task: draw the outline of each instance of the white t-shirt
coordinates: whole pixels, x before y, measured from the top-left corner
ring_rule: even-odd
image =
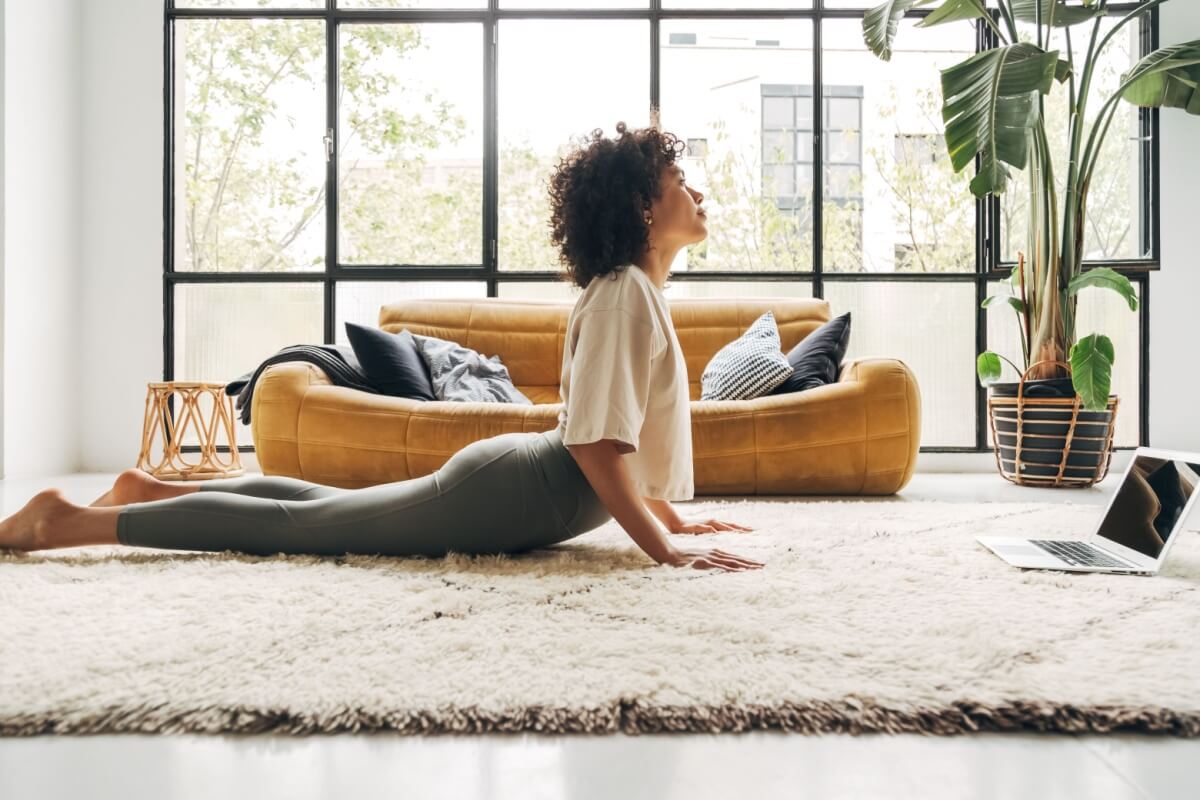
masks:
[[[594,278],[578,299],[568,318],[560,385],[563,406],[558,416],[558,430],[565,445],[583,444],[606,439],[619,440],[617,450],[623,454],[635,487],[641,496],[669,500],[691,500],[694,496],[690,403],[685,360],[674,329],[667,302],[658,286],[637,265],[627,265],[614,273]]]

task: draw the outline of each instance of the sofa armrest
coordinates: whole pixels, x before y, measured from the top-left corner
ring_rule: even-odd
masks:
[[[315,364],[293,361],[269,365],[260,375],[255,385],[251,401],[251,432],[260,469],[265,474],[299,475],[298,434],[300,412],[307,392],[314,386],[331,385],[332,381],[322,369]]]
[[[891,358],[859,358],[843,364],[838,383],[862,385],[866,408],[867,474],[863,489],[866,494],[884,494],[896,492],[911,480],[920,446],[922,409],[919,388],[914,374],[902,360]]]

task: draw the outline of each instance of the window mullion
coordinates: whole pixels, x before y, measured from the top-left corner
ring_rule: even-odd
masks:
[[[329,344],[336,343],[336,282],[335,277],[338,255],[338,148],[340,138],[337,97],[339,78],[338,25],[334,15],[335,0],[326,0],[326,134],[333,142],[327,151],[326,174],[326,228],[324,296],[324,341]]]
[[[484,106],[483,113],[484,135],[483,174],[483,243],[482,263],[485,267],[487,297],[498,297],[498,180],[499,168],[498,145],[498,88],[496,84],[498,49],[498,20],[493,14],[497,0],[489,0],[489,13],[483,24],[484,72]]]
[[[990,194],[983,198],[976,198],[976,253],[975,264],[976,276],[975,309],[976,331],[976,354],[983,353],[988,349],[987,322],[987,310],[981,306],[988,293],[988,276],[997,260],[999,198]],[[980,451],[988,448],[987,390],[977,380],[973,380],[976,400],[976,446]],[[976,52],[982,52],[997,46],[999,42],[990,26],[977,22],[976,27]],[[999,10],[989,11],[998,25],[999,19]],[[975,161],[976,172],[980,167],[980,158],[977,154]]]
[[[813,170],[812,192],[813,268],[813,283],[812,290],[814,298],[823,298],[823,200],[823,165],[824,97],[822,59],[823,2],[816,0],[816,17],[813,21],[813,90],[812,94],[813,110],[812,125],[813,137],[812,148]]]

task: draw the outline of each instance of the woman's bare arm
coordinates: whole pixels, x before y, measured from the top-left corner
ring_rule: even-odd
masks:
[[[641,549],[660,565],[676,558],[678,554],[647,509],[634,486],[628,469],[614,440],[605,439],[596,442],[567,446],[594,490],[611,514]]]
[[[642,500],[644,504],[650,511],[655,516],[667,527],[668,531],[672,531],[682,524],[683,520],[669,501],[642,496]]]

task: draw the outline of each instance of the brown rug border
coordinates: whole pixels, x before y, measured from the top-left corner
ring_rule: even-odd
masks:
[[[181,711],[167,709],[168,703],[150,707],[116,707],[75,719],[29,714],[0,718],[0,736],[91,735],[123,733],[262,734],[400,733],[410,735],[504,733],[580,734],[725,733],[771,730],[807,734],[915,734],[945,736],[987,732],[1031,732],[1077,734],[1141,733],[1186,737],[1200,736],[1200,711],[1183,712],[1161,707],[1079,706],[1024,701],[992,707],[963,700],[939,709],[903,710],[853,701],[794,703],[776,705],[658,706],[623,700],[606,707],[579,709],[532,706],[516,711],[489,711],[474,706],[444,710],[382,710],[348,708],[339,713],[313,715],[282,709],[246,707],[212,707]]]

